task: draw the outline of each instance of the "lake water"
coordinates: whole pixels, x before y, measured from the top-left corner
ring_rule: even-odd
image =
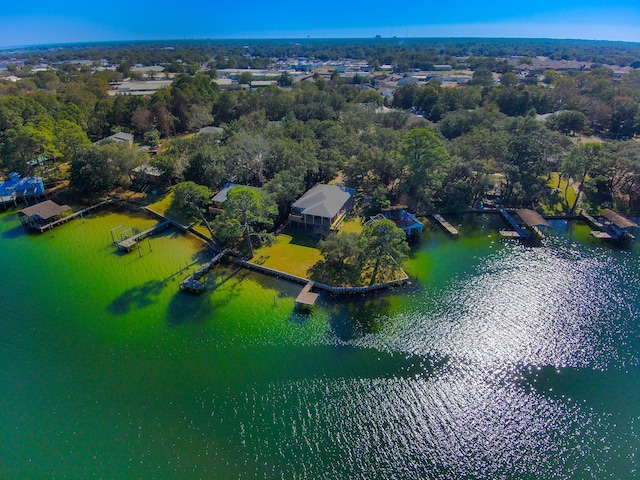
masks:
[[[638,246],[626,252],[590,241],[587,227],[556,222],[543,248],[527,248],[497,239],[498,220],[482,216],[463,220],[460,239],[454,241],[438,231],[427,231],[406,265],[413,285],[370,298],[335,299],[324,295],[312,316],[294,314],[294,299],[301,287],[231,267],[217,267],[209,277],[207,293],[196,297],[179,292],[178,283],[188,272],[177,273],[204,258],[200,241],[170,231],[142,243],[141,250],[122,256],[111,244],[110,229],[122,224],[144,228],[156,223],[145,217],[104,211],[41,235],[25,235],[14,212],[0,213],[0,393],[0,478],[154,478],[158,479],[241,478],[381,478],[637,478],[640,419],[640,282]]]

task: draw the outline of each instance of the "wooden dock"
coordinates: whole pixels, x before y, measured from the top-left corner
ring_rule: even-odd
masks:
[[[589,225],[593,228],[599,230],[603,230],[604,228],[604,224],[593,217],[583,210],[581,210],[579,216],[586,221],[588,225]]]
[[[201,293],[205,288],[205,283],[200,280],[213,269],[215,265],[221,261],[228,253],[228,250],[224,250],[216,255],[208,262],[204,264],[193,274],[188,277],[180,283],[180,290],[189,293]]]
[[[295,301],[296,308],[301,309],[308,309],[313,307],[319,295],[310,291],[314,285],[314,281],[309,281],[302,290],[297,297]]]
[[[42,233],[47,230],[50,230],[57,226],[79,217],[83,217],[83,215],[91,211],[111,203],[113,203],[113,200],[109,199],[86,208],[79,211],[75,212],[60,219],[37,228]]]
[[[590,235],[594,238],[600,240],[611,240],[614,238],[608,233],[603,231],[597,230],[592,230],[591,232],[590,230]]]
[[[172,222],[168,220],[160,223],[151,228],[132,236],[117,242],[118,248],[123,251],[129,252],[136,246],[138,242],[144,239],[170,227],[172,224]]]
[[[499,233],[500,237],[510,239],[520,239],[520,235],[517,231],[507,230],[500,230]]]
[[[635,241],[635,236],[630,231],[637,230],[638,226],[637,224],[609,209],[605,209],[601,213],[604,221],[599,221],[582,210],[580,213],[581,217],[594,229],[589,234],[596,239],[616,242],[622,245],[629,245]]]
[[[458,236],[459,234],[458,230],[454,227],[438,213],[434,213],[430,215],[439,223],[439,224],[446,232],[453,236]]]

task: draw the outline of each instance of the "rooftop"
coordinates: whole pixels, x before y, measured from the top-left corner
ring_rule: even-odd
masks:
[[[224,203],[227,199],[228,191],[235,187],[251,188],[252,189],[258,190],[257,188],[249,186],[235,184],[233,183],[228,183],[211,199],[215,203],[220,203],[218,204]]]
[[[616,213],[609,209],[604,209],[601,213],[603,217],[604,217],[618,227],[622,229],[633,228],[638,228],[639,226],[634,222]]]
[[[540,214],[532,210],[528,209],[518,209],[516,212],[519,217],[530,227],[541,227],[539,226],[549,227],[550,225]]]
[[[45,201],[26,208],[17,213],[19,216],[25,216],[30,218],[36,216],[43,220],[47,220],[72,209],[67,205],[60,205],[50,200]]]
[[[352,189],[335,185],[317,184],[305,193],[301,198],[294,202],[292,206],[301,210],[303,214],[328,218],[332,218],[337,215],[354,193]]]

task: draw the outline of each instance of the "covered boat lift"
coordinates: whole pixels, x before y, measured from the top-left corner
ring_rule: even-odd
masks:
[[[544,235],[541,228],[549,228],[550,224],[537,212],[533,210],[529,209],[519,209],[515,211],[520,218],[521,218],[530,230],[540,239],[544,239]]]
[[[601,216],[605,219],[602,225],[602,229],[612,240],[628,240],[634,242],[639,226],[638,224],[619,214],[609,209],[606,209],[601,212]]]

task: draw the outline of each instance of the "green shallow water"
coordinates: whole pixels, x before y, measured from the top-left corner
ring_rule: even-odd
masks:
[[[488,217],[453,219],[462,226],[458,241],[436,231],[427,231],[406,265],[413,285],[370,298],[335,299],[324,296],[312,316],[294,314],[294,299],[301,287],[231,267],[218,267],[207,278],[208,292],[197,297],[178,292],[178,281],[206,257],[199,240],[170,231],[142,243],[140,251],[121,256],[111,244],[110,229],[122,223],[144,229],[156,222],[124,212],[103,212],[37,236],[24,234],[15,213],[0,213],[0,270],[3,274],[0,302],[0,478],[610,478],[632,478],[638,475],[636,455],[640,417],[640,278],[637,248],[622,252],[590,241],[587,227],[557,222],[542,248],[528,248],[496,240],[496,220]]]

